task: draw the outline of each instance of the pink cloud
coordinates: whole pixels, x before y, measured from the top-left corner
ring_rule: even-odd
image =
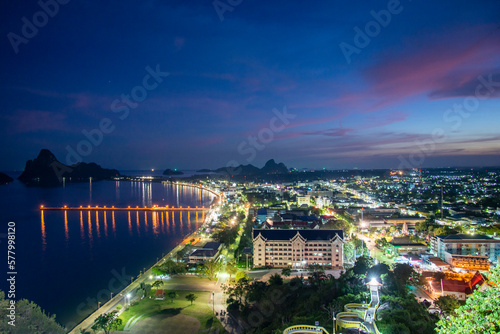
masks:
[[[372,85],[368,89],[354,93],[348,92],[336,99],[337,105],[345,107],[359,107],[359,101],[369,102],[366,111],[374,111],[388,105],[396,103],[406,98],[432,91],[445,89],[466,83],[483,71],[490,72],[492,68],[498,66],[500,50],[500,37],[495,26],[489,25],[470,28],[468,33],[464,35],[462,31],[452,33],[446,32],[446,36],[441,36],[441,40],[421,43],[414,41],[410,44],[424,44],[418,49],[406,48],[403,53],[380,56],[383,60],[366,69],[363,74],[368,83]]]
[[[73,93],[62,93],[29,88],[20,88],[23,90],[36,95],[46,97],[63,100],[68,100],[67,109],[78,109],[78,111],[94,117],[102,117],[102,109],[106,110],[110,108],[110,105],[113,98],[106,96],[85,92]]]
[[[22,133],[53,130],[62,131],[68,131],[68,126],[65,121],[66,119],[66,115],[61,113],[37,110],[18,110],[13,114],[5,117],[13,124],[11,130],[15,133]]]

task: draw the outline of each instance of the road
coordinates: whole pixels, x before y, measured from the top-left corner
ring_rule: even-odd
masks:
[[[87,330],[92,326],[94,322],[100,315],[116,310],[117,304],[125,305],[131,301],[126,297],[130,292],[132,300],[134,297],[133,292],[142,282],[151,283],[149,277],[153,275],[151,268],[162,263],[176,254],[184,245],[187,242],[197,235],[199,231],[203,231],[205,227],[211,220],[214,211],[210,210],[206,216],[204,224],[196,231],[184,238],[183,242],[176,247],[140,276],[128,286],[85,319],[69,332],[69,334],[79,334],[83,330]],[[214,288],[200,286],[200,288],[196,289],[188,285],[189,288],[185,288],[184,290],[197,290],[210,291]],[[184,289],[179,286],[178,289]],[[123,307],[121,311],[125,309]]]
[[[386,263],[387,264],[391,264],[395,262],[384,255],[383,251],[377,248],[375,243],[372,239],[365,235],[361,233],[357,233],[356,236],[359,239],[364,241],[367,247],[367,248],[370,252],[371,257],[378,260],[380,262]]]
[[[421,300],[425,299],[429,301],[433,303],[434,299],[427,291],[422,288],[419,287],[414,290],[411,291],[417,298],[418,301],[423,301]]]

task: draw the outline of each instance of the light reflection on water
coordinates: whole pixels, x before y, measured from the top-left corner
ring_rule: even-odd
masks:
[[[70,237],[70,230],[74,229],[72,222],[75,220],[75,216],[79,215],[79,227],[77,224],[79,231],[80,239],[85,239],[85,229],[83,221],[83,211],[87,211],[87,238],[90,249],[95,241],[108,238],[108,232],[111,232],[116,236],[115,211],[112,211],[112,220],[111,231],[107,223],[107,211],[92,210],[84,210],[73,211],[63,210],[64,230],[65,240],[68,244]],[[140,220],[139,211],[136,211],[136,227],[137,235],[141,236],[141,230],[145,233],[149,232],[148,216],[151,216],[150,221],[152,225],[152,230],[153,235],[157,236],[161,233],[173,232],[175,228],[183,229],[184,225],[183,211],[178,211],[179,216],[177,220],[175,218],[175,211],[163,210],[165,211],[144,211],[144,220]],[[203,221],[204,217],[204,212],[201,220],[199,217],[199,211],[190,211],[184,213],[187,217],[187,223],[191,225],[191,218],[194,217],[195,228],[198,228]],[[40,211],[42,245],[47,246],[47,238],[44,209]],[[131,211],[126,210],[128,234],[133,236],[131,216]],[[100,226],[99,217],[100,213],[104,218],[104,222],[103,227]],[[60,211],[55,211],[51,213],[57,216]],[[92,221],[92,213],[95,211],[95,219]],[[51,222],[59,218],[51,216]],[[104,232],[104,237],[101,239],[101,232]],[[170,214],[172,218],[170,223]],[[43,247],[44,252],[46,247]]]
[[[17,255],[24,268],[17,281],[20,298],[27,298],[34,301],[51,314],[56,314],[56,318],[60,323],[77,322],[85,316],[77,311],[80,304],[86,302],[88,298],[95,298],[98,291],[105,289],[112,278],[111,270],[125,271],[127,275],[136,276],[143,267],[152,265],[158,256],[171,250],[186,235],[191,232],[203,222],[204,214],[192,212],[177,213],[165,211],[141,214],[130,211],[99,211],[95,213],[88,210],[88,206],[142,207],[155,205],[162,206],[209,206],[214,196],[190,187],[147,182],[111,181],[67,183],[64,188],[42,188],[26,187],[17,180],[0,189],[3,200],[0,204],[0,212],[10,221],[15,221],[24,227],[17,232],[22,247]],[[77,207],[82,209],[56,211],[40,210],[41,205],[48,207]],[[52,298],[61,291],[71,291],[67,298]],[[37,284],[33,284],[33,277],[37,277]],[[146,219],[148,227],[146,232]]]

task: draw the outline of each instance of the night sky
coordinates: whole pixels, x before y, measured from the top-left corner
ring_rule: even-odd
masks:
[[[66,1],[45,0],[47,15],[36,1],[3,0],[0,6],[1,45],[0,124],[0,171],[22,170],[26,160],[34,158],[42,148],[49,148],[63,163],[96,162],[105,167],[119,169],[214,168],[237,163],[260,165],[271,158],[296,168],[379,168],[500,165],[500,1],[265,1],[233,0],[211,1]]]

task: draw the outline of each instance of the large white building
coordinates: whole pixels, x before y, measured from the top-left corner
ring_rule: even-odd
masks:
[[[297,196],[297,204],[299,207],[303,205],[311,206],[311,197],[309,195],[305,195],[303,196]]]
[[[493,263],[497,263],[498,256],[500,256],[500,240],[491,238],[484,235],[475,235],[458,234],[454,235],[442,235],[436,236],[431,239],[431,251],[433,254],[449,263],[454,255],[463,255],[486,256]]]
[[[254,229],[253,231],[254,267],[261,267],[268,266],[284,268],[286,267],[295,268],[306,268],[310,265],[319,265],[328,268],[343,268],[344,258],[343,245],[344,247],[343,234],[343,230],[301,230],[279,229],[272,230]]]

